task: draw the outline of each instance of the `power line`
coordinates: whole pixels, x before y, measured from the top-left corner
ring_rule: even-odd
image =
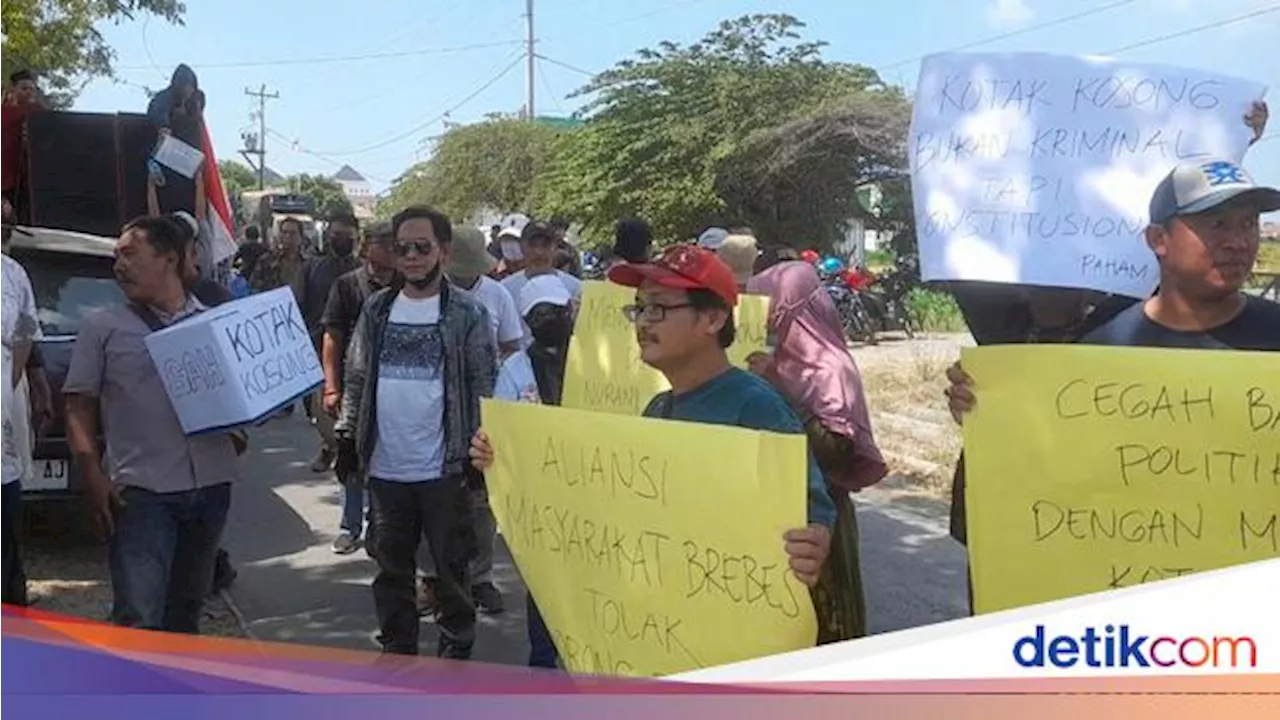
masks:
[[[589,77],[595,77],[598,73],[585,70],[581,68],[553,59],[541,54],[536,54],[537,58],[552,64]]]
[[[465,105],[501,80],[525,58],[523,53],[519,53],[493,77],[463,99],[438,115],[401,133],[386,139],[364,147],[351,150],[335,151],[313,151],[317,156],[345,156],[360,155],[395,143],[412,136],[427,127],[437,122]]]
[[[386,59],[435,54],[444,54],[474,50],[524,44],[520,41],[511,40],[458,46],[401,51],[338,56],[324,56],[304,58],[285,58],[256,61],[242,61],[223,63],[188,63],[194,68],[202,70],[225,68],[257,67],[291,65],[334,63]],[[148,70],[150,66],[118,66],[116,70]]]
[[[1265,8],[1230,18],[1189,28],[1176,32],[1142,41],[1104,52],[1103,55],[1112,55],[1182,37],[1240,22],[1249,19],[1278,11],[1280,11],[1280,3]]]
[[[877,67],[877,72],[898,68],[918,62],[933,54],[942,53],[958,52],[1014,37],[1067,23],[1088,16],[1101,13],[1132,4],[1136,0],[1120,0],[1101,6],[1064,16],[1037,24],[999,34],[953,47],[948,49]]]

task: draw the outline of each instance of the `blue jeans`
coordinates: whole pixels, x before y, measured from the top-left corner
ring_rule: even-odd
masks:
[[[122,626],[193,634],[198,633],[200,616],[204,600],[211,590],[217,551],[230,506],[231,484],[222,484],[201,489],[171,493],[156,493],[136,487],[123,487],[120,493],[125,506],[117,511],[114,531],[109,543],[109,564],[113,594],[112,622]]]
[[[342,483],[341,487],[342,505],[341,530],[351,534],[353,538],[358,539],[362,536],[367,521],[371,526],[371,507],[366,511],[367,492],[363,483],[357,484]]]
[[[539,611],[531,593],[527,597],[527,628],[531,649],[528,663],[530,667],[547,668],[557,668],[558,653],[550,633]]]

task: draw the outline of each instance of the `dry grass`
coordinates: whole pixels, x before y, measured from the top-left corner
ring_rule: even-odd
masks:
[[[891,473],[904,479],[912,487],[930,495],[943,496],[949,492],[955,464],[961,445],[961,432],[949,416],[944,395],[946,368],[958,358],[958,346],[953,343],[909,342],[889,348],[856,349],[855,354],[870,404],[877,441],[890,466]]]
[[[92,538],[86,529],[87,517],[72,504],[58,503],[28,503],[22,553],[27,576],[29,599],[35,609],[99,621],[108,621],[112,600],[105,546]],[[207,602],[200,630],[205,634],[230,637],[244,637],[244,633],[227,605],[218,597]]]

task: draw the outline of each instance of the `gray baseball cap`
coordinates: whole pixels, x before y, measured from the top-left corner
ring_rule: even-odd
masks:
[[[1214,158],[1179,164],[1157,185],[1149,206],[1150,221],[1159,225],[1176,216],[1192,215],[1209,211],[1229,201],[1238,200],[1255,205],[1260,213],[1280,209],[1280,190],[1256,184],[1251,176],[1238,164],[1230,160]]]

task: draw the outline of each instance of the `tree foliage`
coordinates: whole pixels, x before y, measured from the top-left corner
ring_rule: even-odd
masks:
[[[899,193],[905,182],[906,134],[910,113],[909,103],[895,88],[855,92],[794,120],[750,135],[719,167],[715,186],[729,213],[743,221],[764,237],[793,246],[825,247],[844,238],[849,219],[858,218],[871,228],[884,229],[905,219],[900,214]],[[874,182],[882,192],[879,207],[869,207],[865,190]]]
[[[665,41],[597,76],[577,94],[594,98],[586,105],[587,125],[555,160],[537,195],[541,206],[571,215],[589,227],[601,228],[628,214],[648,218],[659,238],[669,241],[688,237],[709,224],[736,220],[715,186],[722,163],[740,154],[744,142],[756,133],[769,130],[850,94],[884,89],[876,72],[866,66],[827,62],[820,57],[824,43],[801,40],[804,24],[787,14],[745,16],[724,22],[701,40],[687,47]]]
[[[393,187],[388,197],[380,207],[380,213],[391,212],[412,204],[424,204],[437,208],[457,221],[465,220],[486,207],[503,212],[532,210],[531,200],[535,179],[545,172],[550,160],[559,148],[563,132],[551,126],[502,117],[492,117],[480,123],[452,128],[441,138],[430,159],[411,168]]]
[[[293,192],[309,195],[313,198],[318,218],[328,218],[337,214],[349,214],[353,213],[353,208],[342,187],[335,179],[321,175],[298,174],[287,178],[287,185]]]
[[[244,164],[234,160],[226,159],[218,162],[218,167],[225,191],[232,197],[237,197],[244,191],[257,189],[258,178],[256,172]]]
[[[152,15],[180,25],[186,8],[182,0],[5,0],[0,10],[0,22],[3,32],[3,65],[7,73],[24,67],[40,74],[42,88],[49,102],[56,107],[67,106],[90,79],[111,76],[114,53],[97,28],[100,23],[131,20],[142,15]]]

